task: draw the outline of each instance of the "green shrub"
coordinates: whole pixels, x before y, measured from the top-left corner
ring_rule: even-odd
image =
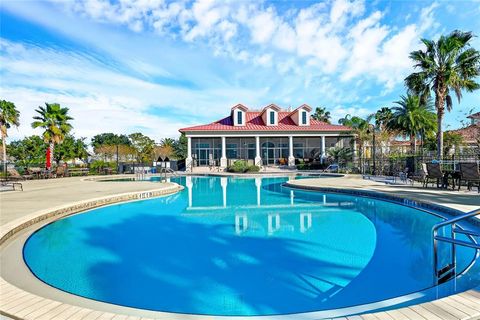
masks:
[[[249,166],[247,162],[243,160],[238,160],[234,162],[233,165],[229,166],[227,169],[228,172],[243,173],[247,171]]]
[[[251,165],[249,166],[248,167],[247,172],[258,172],[260,171],[260,167],[255,165]]]
[[[102,169],[105,165],[105,161],[101,160],[96,160],[92,162],[89,167],[90,171],[90,172],[95,173]]]
[[[106,168],[110,168],[113,170],[117,169],[116,168],[116,162],[106,162],[102,160],[94,160],[90,165],[89,170],[90,168],[90,173],[102,173],[105,167]]]
[[[304,163],[303,162],[303,161],[296,166],[298,170],[307,170],[309,169],[309,165]]]

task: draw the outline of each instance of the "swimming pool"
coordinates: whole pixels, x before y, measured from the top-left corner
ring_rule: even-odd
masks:
[[[183,192],[166,197],[114,205],[96,209],[56,221],[38,230],[27,241],[24,247],[24,259],[29,268],[39,279],[52,286],[70,293],[100,301],[149,310],[212,315],[271,315],[321,311],[326,315],[342,315],[336,309],[375,303],[368,310],[401,306],[433,299],[480,285],[479,267],[473,263],[474,249],[457,248],[458,272],[471,267],[463,276],[454,281],[432,288],[431,227],[442,218],[417,209],[377,199],[341,194],[301,191],[281,187],[287,178],[180,177],[171,179],[186,187]],[[448,246],[441,246],[442,258],[448,260]],[[349,315],[359,311],[353,308],[342,312]]]

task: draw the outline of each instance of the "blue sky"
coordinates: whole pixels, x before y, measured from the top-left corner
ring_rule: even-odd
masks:
[[[372,1],[350,0],[312,1],[204,1],[123,0],[118,2],[98,0],[76,1],[0,1],[0,66],[1,98],[14,102],[21,111],[21,127],[10,131],[10,140],[39,132],[29,128],[34,109],[45,102],[58,102],[72,110],[75,135],[89,137],[101,132],[129,133],[140,131],[158,140],[164,137],[176,137],[181,127],[214,121],[226,115],[234,104],[242,103],[255,110],[274,102],[285,109],[307,103],[313,107],[324,106],[332,113],[334,122],[346,114],[365,116],[384,106],[391,106],[405,91],[403,80],[413,69],[407,54],[421,47],[420,37],[435,39],[455,29],[471,31],[480,36],[480,1]],[[455,101],[454,110],[445,117],[446,128],[457,128],[466,113],[473,108],[480,112],[480,92],[466,93],[461,103]],[[480,50],[480,40],[476,37],[472,45]]]

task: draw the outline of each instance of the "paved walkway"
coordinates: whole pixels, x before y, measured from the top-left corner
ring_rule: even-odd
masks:
[[[316,187],[343,188],[363,190],[369,190],[391,194],[400,197],[408,198],[414,200],[430,202],[462,211],[466,212],[480,208],[480,195],[477,190],[469,191],[464,187],[459,191],[449,189],[447,190],[434,187],[424,188],[418,183],[413,186],[409,185],[399,184],[392,185],[365,179],[357,175],[347,175],[341,178],[322,178],[302,179],[289,182],[294,185]]]
[[[3,225],[16,219],[32,212],[46,209],[74,202],[100,197],[136,191],[145,191],[157,188],[161,185],[157,182],[140,181],[130,182],[101,182],[89,180],[85,181],[86,177],[71,177],[67,178],[62,178],[42,180],[34,180],[22,181],[24,191],[5,191],[0,193],[0,225]],[[110,176],[110,178],[118,178],[118,176]],[[104,178],[109,178],[109,175]],[[131,175],[126,177],[132,177]]]

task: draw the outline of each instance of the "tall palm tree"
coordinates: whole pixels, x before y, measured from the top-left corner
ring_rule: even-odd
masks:
[[[327,112],[325,107],[317,107],[315,110],[314,114],[312,116],[313,119],[324,122],[329,123],[331,123],[331,115],[329,111],[328,110]]]
[[[20,112],[16,108],[16,106],[12,102],[4,100],[0,100],[0,128],[2,140],[3,155],[4,165],[4,170],[6,170],[7,161],[6,150],[6,137],[8,137],[7,133],[7,129],[9,129],[12,125],[18,127],[19,123]]]
[[[70,132],[73,126],[68,122],[74,119],[68,115],[69,108],[65,107],[62,108],[58,103],[45,103],[46,107],[39,106],[37,110],[34,110],[39,114],[32,118],[37,121],[32,122],[32,128],[36,128],[40,127],[44,129],[43,138],[45,142],[49,144],[49,148],[47,152],[49,153],[50,159],[52,158],[54,145],[61,143],[64,139],[66,134]]]
[[[437,147],[438,157],[442,158],[443,142],[443,138],[442,123],[445,111],[445,106],[449,112],[453,105],[451,92],[454,92],[459,102],[462,97],[462,89],[471,92],[480,88],[480,84],[475,81],[476,77],[480,76],[480,52],[469,46],[474,35],[470,32],[464,32],[456,30],[446,36],[441,36],[437,42],[430,40],[422,39],[423,44],[427,47],[425,51],[420,50],[411,52],[409,57],[415,62],[414,67],[419,69],[419,71],[411,74],[405,80],[406,85],[412,93],[420,95],[423,101],[430,97],[432,90],[435,96],[435,106],[437,113]]]
[[[436,116],[433,110],[433,104],[430,98],[424,104],[419,96],[411,95],[401,96],[401,101],[394,102],[397,106],[392,107],[393,114],[391,119],[388,124],[388,128],[392,130],[396,130],[410,137],[411,148],[413,153],[416,154],[416,146],[417,136],[421,133],[430,133],[435,131],[436,123]]]

